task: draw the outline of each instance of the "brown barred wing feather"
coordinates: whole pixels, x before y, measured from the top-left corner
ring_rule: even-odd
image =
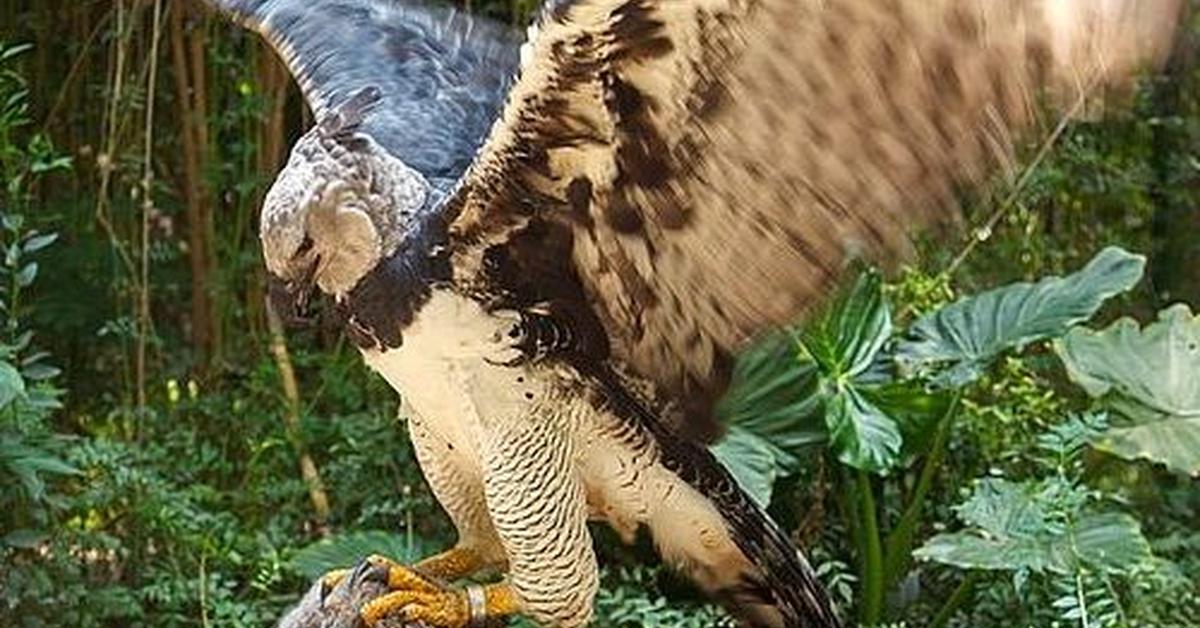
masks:
[[[1166,51],[1177,17],[1177,0],[706,0],[662,2],[647,0],[562,0],[547,5],[536,36],[522,51],[521,73],[500,119],[450,205],[456,272],[464,284],[483,276],[486,258],[500,249],[515,258],[529,229],[566,229],[575,272],[606,333],[613,356],[675,397],[710,399],[720,392],[732,353],[765,328],[793,321],[826,294],[851,256],[892,257],[905,252],[912,227],[953,215],[956,187],[980,181],[998,165],[1010,164],[1014,144],[1036,124],[1035,107],[1044,92],[1057,102],[1072,102],[1086,85],[1127,82],[1136,68]]]

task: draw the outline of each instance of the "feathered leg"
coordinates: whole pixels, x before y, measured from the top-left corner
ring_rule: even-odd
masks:
[[[503,583],[457,590],[421,586],[394,591],[369,602],[362,610],[363,619],[372,627],[385,618],[398,616],[408,620],[419,620],[434,628],[460,628],[520,612],[543,624],[572,628],[587,624],[598,583],[597,565],[586,523],[587,511],[584,488],[577,474],[575,451],[566,429],[557,418],[536,416],[496,426],[483,445],[484,493],[495,530],[508,558],[508,579]]]
[[[560,413],[538,412],[494,427],[484,448],[484,490],[492,520],[508,558],[508,577],[519,611],[540,623],[570,628],[585,625],[591,616],[593,599],[598,585],[598,568],[590,536],[587,529],[587,508],[584,488],[578,476],[573,442],[569,435],[570,416]]]

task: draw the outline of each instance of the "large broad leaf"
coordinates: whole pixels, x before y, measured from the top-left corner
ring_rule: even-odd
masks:
[[[290,563],[291,567],[309,579],[314,579],[332,570],[351,567],[368,556],[375,554],[382,555],[402,563],[412,563],[429,553],[419,539],[410,539],[403,535],[382,531],[364,531],[340,535],[318,541],[298,551],[292,558]]]
[[[864,271],[850,290],[798,334],[778,333],[739,358],[730,391],[717,410],[730,424],[759,438],[759,444],[737,435],[716,452],[749,489],[761,496],[764,484],[795,470],[795,463],[816,447],[828,445],[835,456],[847,466],[876,473],[888,472],[919,449],[945,409],[945,403],[916,389],[891,382],[887,369],[880,369],[882,350],[892,333],[891,317],[878,272]],[[911,436],[912,447],[904,446]]]
[[[779,333],[765,339],[743,354],[736,365],[730,389],[717,408],[718,413],[730,427],[725,436],[709,449],[730,471],[741,486],[756,502],[765,507],[769,502],[776,479],[797,471],[799,455],[825,446],[828,439],[822,417],[822,404],[818,392],[819,383],[815,363],[800,356],[797,343],[789,333]]]
[[[713,454],[730,472],[738,483],[761,507],[766,508],[770,501],[775,481],[795,464],[795,460],[770,442],[738,426],[733,426],[722,439],[710,447]]]
[[[804,330],[800,340],[806,355],[818,366],[819,389],[824,401],[825,423],[829,433],[831,449],[840,462],[857,469],[878,473],[886,472],[899,462],[902,439],[899,425],[868,398],[866,391],[877,387],[872,367],[892,332],[890,309],[882,293],[882,280],[876,271],[863,272],[850,291]]]
[[[935,535],[913,554],[917,558],[969,569],[1073,573],[1082,564],[1113,569],[1127,569],[1150,557],[1150,548],[1136,520],[1126,514],[1114,513],[1084,512],[1065,526],[1049,524],[1035,484],[1012,482],[1000,479],[989,479],[980,482],[972,496],[958,508],[959,516],[968,526],[965,531]]]
[[[892,326],[890,311],[882,291],[882,280],[877,271],[867,270],[860,275],[851,290],[823,315],[814,320],[802,334],[803,347],[820,367],[822,374],[829,378],[847,380],[865,373],[871,366],[880,350],[891,336]]]
[[[1177,305],[1160,312],[1158,321],[1141,330],[1134,320],[1122,319],[1100,333],[1077,327],[1054,345],[1066,366],[1069,376],[1092,396],[1101,398],[1123,422],[1116,422],[1095,445],[1127,459],[1145,458],[1195,476],[1200,475],[1200,316],[1194,316],[1186,305]]]
[[[830,432],[831,446],[840,462],[855,468],[872,472],[884,472],[891,468],[899,458],[902,442],[902,437],[898,424],[852,386],[844,386],[829,397],[826,407],[826,422]]]
[[[827,436],[823,421],[817,367],[812,361],[800,355],[800,347],[790,333],[778,333],[764,339],[739,357],[729,389],[717,408],[718,415],[729,425],[739,427],[773,443],[777,448],[797,455],[825,445]]]
[[[1146,259],[1112,246],[1103,250],[1080,271],[1064,277],[1047,277],[1035,283],[1020,282],[961,299],[922,317],[911,328],[906,338],[897,348],[896,360],[905,371],[929,375],[935,385],[943,387],[961,386],[978,378],[994,360],[1006,350],[1022,347],[1032,342],[1060,336],[1072,326],[1090,318],[1108,298],[1128,290],[1141,279]]]
[[[1119,570],[1137,564],[1151,555],[1151,549],[1149,543],[1142,534],[1137,520],[1131,516],[1121,513],[1095,513],[1083,517],[1075,524],[1073,532],[1074,550],[1088,564]]]

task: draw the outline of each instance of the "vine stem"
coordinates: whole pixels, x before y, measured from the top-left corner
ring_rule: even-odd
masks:
[[[1075,118],[1083,108],[1094,89],[1099,83],[1101,77],[1097,74],[1082,88],[1079,95],[1067,112],[1063,114],[1055,127],[1041,144],[1033,160],[1029,163],[1004,199],[980,229],[975,230],[966,245],[941,274],[942,279],[952,276],[979,244],[988,238],[975,237],[975,233],[990,234],[1001,220],[1017,202],[1018,197],[1024,190],[1036,170],[1046,158],[1059,139],[1068,127],[1071,120]]]
[[[961,391],[956,391],[938,424],[929,452],[925,460],[909,503],[897,523],[892,529],[885,542],[884,587],[889,588],[898,580],[911,561],[912,545],[924,502],[936,473],[944,456],[951,425],[957,412],[961,398]]]
[[[137,299],[138,327],[135,360],[135,376],[137,408],[143,411],[146,405],[146,361],[147,339],[150,333],[150,311],[149,256],[151,216],[153,209],[153,189],[154,172],[152,160],[153,138],[153,127],[156,99],[155,92],[158,70],[158,54],[162,25],[162,0],[155,0],[153,8],[152,27],[146,95],[147,101],[143,132],[143,175],[141,181],[142,196],[141,237],[139,268],[139,282]]]

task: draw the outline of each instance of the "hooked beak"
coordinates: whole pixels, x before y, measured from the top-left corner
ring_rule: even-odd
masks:
[[[311,324],[315,318],[310,308],[312,296],[316,289],[315,279],[320,262],[319,256],[310,265],[300,279],[292,281],[286,280],[272,273],[268,274],[268,297],[271,306],[285,324],[290,326],[305,325]]]

